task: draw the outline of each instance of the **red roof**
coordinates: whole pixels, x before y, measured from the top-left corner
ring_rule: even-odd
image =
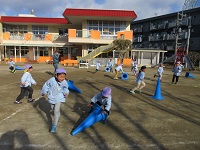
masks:
[[[64,18],[49,18],[33,17],[22,17],[14,16],[16,17],[10,16],[1,16],[0,21],[1,22],[17,23],[34,23],[49,24],[66,24],[69,22]]]
[[[128,10],[111,10],[95,9],[78,9],[68,8],[64,11],[63,15],[64,17],[71,16],[90,16],[107,17],[126,17],[131,18],[129,17],[136,18],[137,18],[137,16],[134,11]]]

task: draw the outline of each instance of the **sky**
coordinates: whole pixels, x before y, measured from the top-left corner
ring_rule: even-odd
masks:
[[[0,0],[0,16],[18,16],[18,14],[30,14],[31,10],[34,9],[35,15],[39,17],[63,17],[62,15],[65,9],[68,8],[83,8],[88,9],[86,8],[95,9],[113,9],[132,10],[136,13],[138,17],[137,20],[139,20],[152,17],[180,11],[182,10],[185,0]]]

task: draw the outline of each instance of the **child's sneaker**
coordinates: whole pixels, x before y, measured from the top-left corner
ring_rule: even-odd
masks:
[[[141,93],[143,92],[139,89],[138,92]]]
[[[17,104],[21,104],[23,102],[19,101],[16,101],[13,103]]]
[[[113,78],[116,80],[119,78],[117,77]]]
[[[34,102],[36,100],[32,99],[28,99],[27,102],[30,103]]]
[[[52,127],[51,132],[54,133],[56,132],[56,125],[52,125]]]
[[[132,90],[130,90],[130,93],[134,94],[136,93]]]

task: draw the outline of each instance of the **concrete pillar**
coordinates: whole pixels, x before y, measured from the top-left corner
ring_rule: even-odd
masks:
[[[16,59],[16,46],[14,46],[14,52],[15,62],[17,62]]]
[[[162,63],[164,60],[164,52],[162,52]]]
[[[159,62],[160,52],[157,52],[157,62],[156,60],[157,64],[159,64]]]
[[[141,64],[140,62],[141,66],[143,62],[143,52],[141,52],[141,62],[140,60]]]
[[[140,51],[138,51],[138,61],[137,61],[139,65],[140,63]]]
[[[35,47],[33,47],[33,60],[37,60],[35,58]]]
[[[19,51],[20,61],[21,63],[21,46],[19,46]]]

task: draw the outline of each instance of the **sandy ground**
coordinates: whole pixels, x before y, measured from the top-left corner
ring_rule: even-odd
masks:
[[[153,68],[148,68],[146,72],[146,86],[143,90],[142,94],[137,93],[133,95],[128,91],[136,85],[135,78],[130,72],[130,68],[124,68],[129,74],[129,80],[113,80],[114,73],[109,73],[102,71],[94,73],[95,68],[83,69],[79,69],[71,67],[64,67],[68,70],[67,79],[73,80],[76,86],[82,90],[82,94],[71,92],[66,102],[61,105],[61,116],[58,123],[57,133],[53,134],[49,132],[48,121],[48,103],[43,97],[33,104],[27,103],[26,98],[22,99],[23,103],[19,105],[13,103],[20,91],[19,84],[23,71],[18,71],[14,74],[10,73],[7,65],[1,63],[0,68],[0,150],[25,150],[23,149],[32,150],[80,150],[96,150],[100,149],[107,150],[111,149],[126,150],[130,149],[143,150],[200,150],[200,72],[190,72],[197,77],[196,79],[184,78],[185,70],[177,85],[170,85],[172,73],[170,68],[165,68],[165,72],[163,76],[163,80],[161,84],[164,100],[160,101],[151,98],[155,91],[157,79],[152,76],[157,70]],[[87,105],[95,94],[106,86],[112,87],[112,102],[111,114],[105,125],[99,122],[82,132],[74,136],[70,134],[73,128],[77,126],[84,117],[87,116]],[[53,69],[52,65],[44,64],[34,64],[34,69],[32,75],[38,84],[37,86],[33,86],[34,90],[33,98],[39,98],[41,88],[45,81],[51,77],[50,73]],[[21,66],[24,64],[17,64]]]

